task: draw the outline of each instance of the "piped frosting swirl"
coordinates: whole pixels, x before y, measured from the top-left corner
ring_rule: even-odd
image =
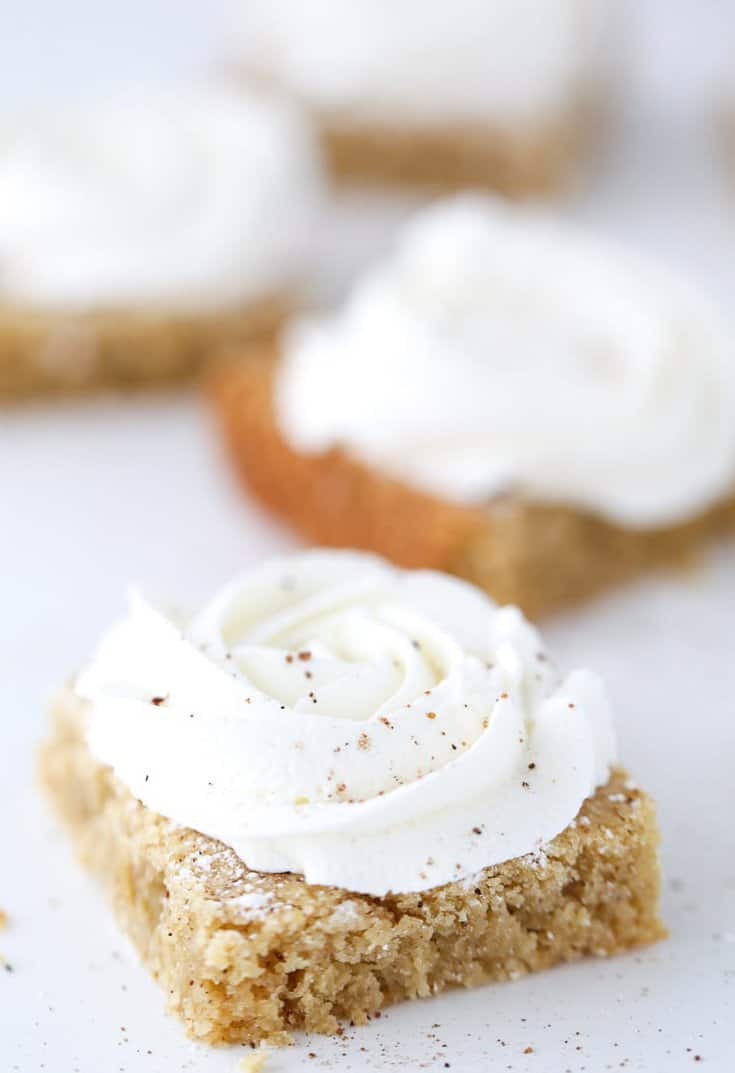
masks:
[[[596,676],[581,670],[563,680],[554,669],[537,634],[514,608],[498,608],[485,595],[459,580],[435,573],[402,571],[368,554],[319,550],[268,563],[232,583],[183,629],[136,597],[127,618],[109,632],[76,688],[89,702],[89,748],[146,806],[228,844],[255,871],[302,873],[308,881],[374,894],[415,891],[471,876],[483,868],[532,851],[566,827],[589,795],[607,779],[616,752],[605,694]]]

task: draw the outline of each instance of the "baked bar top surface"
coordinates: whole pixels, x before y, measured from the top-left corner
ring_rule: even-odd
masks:
[[[82,705],[71,692],[60,694],[53,707],[53,731],[41,754],[42,779],[71,833],[83,863],[105,884],[120,923],[166,992],[169,1008],[182,1018],[190,1035],[213,1042],[287,1042],[295,1028],[331,1034],[342,1019],[362,1023],[388,1003],[428,995],[453,986],[473,986],[488,980],[507,979],[587,955],[608,955],[657,940],[664,934],[658,915],[658,837],[653,803],[619,771],[583,806],[575,822],[536,853],[485,870],[472,879],[420,893],[377,898],[333,888],[311,886],[297,875],[253,873],[228,847],[194,831],[176,826],[139,803],[86,749]]]
[[[403,567],[436,569],[454,573],[485,589],[498,603],[518,604],[531,619],[583,600],[648,569],[686,562],[711,540],[732,529],[735,524],[735,493],[685,524],[650,530],[625,529],[598,517],[561,505],[527,501],[515,496],[497,498],[483,507],[464,506],[426,494],[381,474],[338,449],[308,456],[292,449],[281,434],[273,409],[273,380],[278,354],[273,346],[256,360],[226,364],[211,381],[211,396],[234,463],[245,485],[272,509],[317,544],[375,550]]]

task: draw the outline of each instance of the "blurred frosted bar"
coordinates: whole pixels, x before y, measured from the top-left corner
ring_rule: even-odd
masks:
[[[599,77],[602,30],[609,18],[609,3],[602,0],[344,0],[239,0],[233,7],[231,54],[243,75],[269,80],[304,103],[316,118],[334,171],[345,180],[396,182],[451,188],[485,184],[514,195],[541,191],[557,186],[568,174],[595,122],[603,86]]]
[[[0,141],[0,400],[86,392],[102,388],[135,389],[191,380],[212,363],[221,349],[270,340],[303,297],[312,268],[314,237],[321,224],[326,192],[318,143],[300,111],[266,93],[193,83],[157,91],[132,88],[118,95],[96,97],[78,104],[21,111],[2,126]]]

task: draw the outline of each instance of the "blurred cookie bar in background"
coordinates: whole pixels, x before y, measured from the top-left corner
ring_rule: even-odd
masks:
[[[480,585],[500,602],[518,604],[531,616],[569,605],[654,566],[680,561],[735,523],[735,370],[732,332],[709,301],[668,269],[608,240],[594,237],[537,209],[511,207],[492,197],[465,194],[425,209],[403,232],[394,255],[361,278],[341,312],[296,324],[264,359],[223,370],[213,393],[236,466],[250,489],[316,543],[373,549],[406,566],[447,570]]]
[[[298,300],[324,190],[319,150],[307,121],[289,107],[260,92],[238,93],[226,88],[200,86],[147,93],[132,91],[124,97],[15,117],[0,126],[0,398],[114,387],[140,386],[192,377],[219,346],[271,335]]]
[[[528,194],[554,187],[566,177],[594,123],[600,96],[600,43],[608,6],[605,0],[435,0],[352,0],[336,4],[325,0],[239,0],[234,5],[232,54],[244,75],[267,80],[298,99],[314,114],[333,172],[347,180],[405,183],[446,189],[472,185],[490,186],[509,194]]]

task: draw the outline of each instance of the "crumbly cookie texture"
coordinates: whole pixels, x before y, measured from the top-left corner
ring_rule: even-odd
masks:
[[[111,313],[65,314],[6,307],[0,304],[0,400],[17,400],[29,397],[78,394],[105,388],[137,389],[192,379],[224,347],[273,339],[294,303],[284,297],[264,299],[237,310],[196,316],[132,313]]]
[[[685,523],[651,530],[628,529],[575,509],[553,504],[533,503],[511,496],[496,499],[483,507],[468,507],[431,496],[385,476],[336,449],[310,456],[293,450],[281,434],[273,411],[273,375],[277,360],[272,349],[247,364],[226,364],[212,381],[212,396],[233,461],[247,488],[317,544],[374,550],[404,567],[437,569],[458,575],[486,590],[500,604],[517,604],[530,619],[579,602],[651,568],[689,563],[709,541],[735,529],[735,494]]]
[[[326,160],[336,178],[347,183],[368,182],[424,187],[439,191],[459,190],[468,187],[489,187],[510,196],[524,197],[559,188],[564,185],[578,162],[594,128],[592,105],[588,103],[551,122],[526,130],[478,125],[451,124],[445,127],[412,128],[345,123],[328,116],[316,117]]]
[[[431,995],[446,988],[512,978],[586,955],[610,955],[660,939],[658,837],[653,803],[619,771],[583,807],[574,823],[534,854],[486,869],[472,879],[420,893],[379,898],[308,884],[299,875],[254,873],[226,846],[191,830],[178,827],[142,805],[87,751],[81,703],[70,690],[60,694],[53,705],[53,731],[41,754],[41,775],[54,803],[73,836],[83,863],[107,885],[118,919],[167,995],[169,1008],[181,1018],[191,1036],[213,1042],[288,1043],[293,1029],[332,1034],[341,1019],[361,1024],[390,1002]]]

